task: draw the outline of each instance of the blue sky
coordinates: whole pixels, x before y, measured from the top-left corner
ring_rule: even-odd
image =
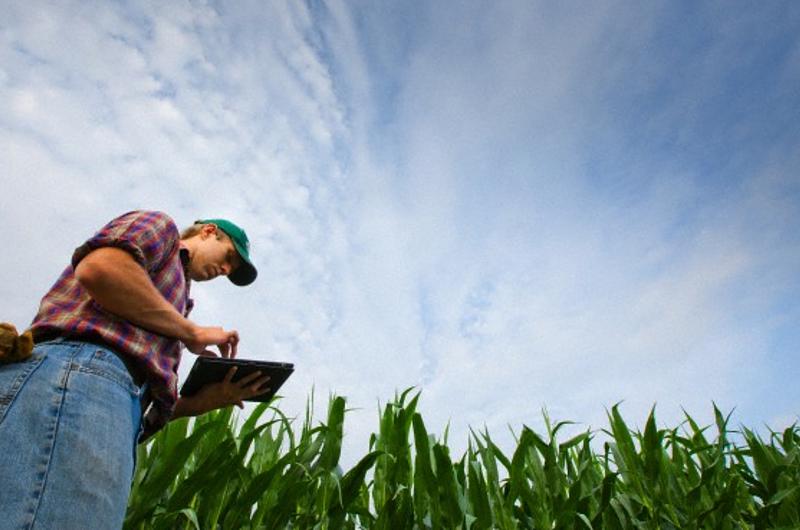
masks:
[[[781,428],[797,420],[800,401],[797,385],[800,312],[800,6],[791,1],[754,5],[743,2],[582,3],[506,2],[60,2],[4,2],[0,30],[0,220],[9,248],[0,257],[7,281],[0,286],[1,318],[25,326],[73,249],[109,218],[137,207],[165,210],[182,226],[202,217],[228,216],[248,229],[261,276],[253,288],[239,289],[223,283],[195,286],[196,322],[237,328],[245,356],[293,361],[299,369],[285,389],[284,408],[299,415],[313,386],[319,408],[331,391],[350,399],[346,454],[362,455],[377,424],[376,406],[411,385],[422,389],[422,411],[431,430],[441,433],[449,421],[452,445],[463,448],[469,427],[486,427],[507,445],[523,423],[540,429],[542,406],[555,418],[578,421],[581,428],[604,426],[606,408],[622,400],[622,412],[636,423],[655,405],[662,424],[676,425],[684,409],[708,422],[712,400],[747,426]]]

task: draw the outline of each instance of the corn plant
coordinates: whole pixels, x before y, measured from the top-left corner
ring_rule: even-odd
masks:
[[[315,426],[312,421],[313,397],[299,427],[273,404],[260,404],[239,428],[231,410],[217,411],[193,420],[176,420],[138,450],[138,460],[125,529],[275,529],[279,528],[350,529],[679,529],[800,528],[800,430],[796,425],[763,439],[749,429],[730,431],[728,418],[714,406],[715,426],[699,426],[687,412],[683,423],[673,429],[659,428],[652,410],[643,431],[629,428],[615,405],[608,413],[609,428],[598,432],[587,431],[560,442],[559,435],[568,422],[552,423],[546,413],[544,434],[522,427],[512,452],[503,453],[487,431],[471,432],[467,450],[458,459],[451,456],[446,433],[441,439],[430,433],[417,409],[420,396],[407,389],[379,411],[378,431],[370,437],[368,453],[345,473],[339,465],[346,409],[344,397],[330,397],[326,421]]]

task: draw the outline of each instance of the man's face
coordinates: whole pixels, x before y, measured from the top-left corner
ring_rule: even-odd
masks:
[[[189,265],[189,277],[195,281],[207,281],[220,276],[227,276],[239,266],[240,258],[230,238],[213,225],[206,225],[198,236],[198,240]]]

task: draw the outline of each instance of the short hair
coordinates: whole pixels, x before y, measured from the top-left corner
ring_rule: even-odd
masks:
[[[180,240],[185,240],[198,235],[206,224],[214,224],[212,223],[195,223],[182,231],[180,235]],[[221,229],[217,228],[216,234],[218,240],[220,239],[229,238],[229,236]]]

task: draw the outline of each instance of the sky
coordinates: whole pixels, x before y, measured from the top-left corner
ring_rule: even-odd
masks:
[[[322,1],[160,2],[0,0],[0,224],[5,242],[1,255],[0,319],[27,327],[43,295],[69,261],[72,251],[111,218],[134,209],[165,210],[181,228],[200,218],[227,217],[247,229],[260,278],[246,289],[221,281],[193,285],[195,323],[237,329],[241,336],[240,357],[294,362],[297,370],[282,390],[281,410],[301,420],[312,388],[320,421],[331,393],[348,398],[344,464],[365,454],[382,405],[410,386],[421,391],[420,411],[430,431],[441,437],[447,426],[454,455],[465,449],[470,429],[485,430],[506,450],[523,425],[542,431],[544,408],[553,419],[575,421],[579,430],[604,428],[608,409],[616,404],[630,424],[641,425],[654,405],[659,424],[675,428],[687,412],[703,424],[713,422],[713,403],[732,415],[733,426],[780,430],[798,420],[800,359],[800,5],[796,2],[454,2]],[[194,359],[186,353],[179,371],[184,378]]]

